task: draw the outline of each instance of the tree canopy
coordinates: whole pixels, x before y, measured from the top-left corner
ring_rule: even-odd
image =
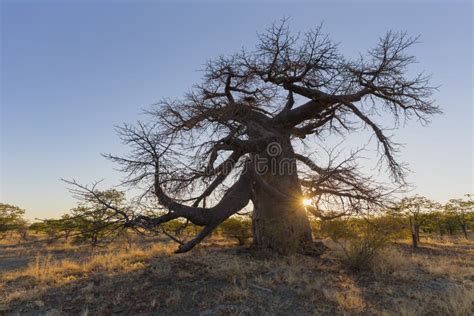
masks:
[[[26,222],[23,218],[25,211],[18,207],[10,204],[0,203],[0,236],[11,230],[17,230],[26,227]]]
[[[182,244],[178,252],[190,250],[228,217],[243,209],[251,201],[253,205],[253,236],[255,245],[274,249],[305,248],[311,241],[311,231],[307,217],[307,210],[317,217],[326,218],[358,213],[383,208],[393,188],[405,183],[406,167],[397,158],[398,147],[377,117],[388,117],[397,125],[402,120],[414,118],[424,123],[441,110],[432,101],[433,87],[428,76],[422,73],[413,75],[410,66],[417,60],[407,52],[418,40],[402,32],[387,32],[372,49],[354,59],[343,57],[335,44],[319,27],[301,34],[291,34],[287,21],[283,20],[259,34],[256,47],[251,50],[244,49],[233,55],[219,57],[208,62],[203,70],[203,81],[178,100],[164,99],[147,111],[149,119],[132,125],[127,124],[117,129],[120,137],[132,150],[125,156],[105,155],[117,164],[126,175],[123,184],[143,191],[134,204],[135,213],[131,214],[114,205],[108,204],[121,218],[125,225],[152,229],[170,220],[182,218],[204,228],[195,238]],[[363,146],[343,145],[354,149],[348,156],[340,158],[331,148],[323,149],[329,153],[329,162],[318,161],[316,143],[326,143],[330,135],[346,136],[364,129],[371,131],[379,149],[379,166],[386,166],[392,181],[392,187],[383,186],[364,173],[356,161]],[[91,194],[95,189],[74,183],[77,193]],[[310,205],[303,206],[303,198],[312,199]]]

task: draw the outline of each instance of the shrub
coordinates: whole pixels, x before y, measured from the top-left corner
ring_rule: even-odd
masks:
[[[78,242],[89,242],[92,246],[96,246],[102,243],[107,243],[119,236],[123,229],[122,217],[109,205],[113,205],[125,212],[130,214],[131,210],[125,205],[125,193],[114,189],[103,191],[97,191],[86,197],[83,203],[71,210],[71,216],[63,219],[62,224],[70,222],[73,218],[72,227],[77,233],[75,240]],[[106,203],[106,207],[100,202],[96,201],[97,196]]]
[[[168,232],[173,233],[177,236],[180,237],[184,237],[193,236],[197,234],[202,228],[190,222],[187,222],[183,220],[179,219],[177,219],[161,224],[162,225],[160,226]]]
[[[345,263],[352,269],[357,271],[369,268],[375,258],[383,248],[387,245],[389,241],[396,237],[399,232],[397,225],[389,225],[379,218],[371,220],[367,219],[338,219],[321,222],[321,233],[329,237],[341,247]]]
[[[350,268],[357,271],[362,270],[369,268],[375,258],[379,253],[379,252],[387,243],[386,238],[377,234],[368,233],[364,234],[358,238],[355,238],[349,241],[348,246],[344,247],[343,248],[345,255],[346,262]]]
[[[224,236],[236,239],[240,245],[244,245],[247,239],[251,237],[251,221],[248,219],[232,217],[223,222],[220,226],[220,229]]]

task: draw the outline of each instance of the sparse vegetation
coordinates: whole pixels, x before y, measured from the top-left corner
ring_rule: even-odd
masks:
[[[162,314],[237,314],[241,313],[342,314],[364,313],[377,314],[403,314],[418,315],[435,314],[468,315],[472,312],[474,257],[474,244],[462,238],[440,241],[426,239],[417,252],[412,252],[407,242],[386,243],[366,268],[355,272],[340,255],[340,245],[331,239],[322,240],[330,248],[319,258],[300,255],[281,256],[270,253],[266,254],[235,246],[234,242],[217,234],[206,240],[202,246],[187,254],[173,255],[174,247],[163,239],[135,239],[130,250],[117,243],[110,244],[105,248],[94,248],[68,244],[62,239],[48,245],[43,243],[20,244],[6,240],[1,245],[3,250],[0,256],[0,309],[6,313],[77,314],[145,313]],[[7,256],[29,259],[8,269],[3,260]],[[48,237],[32,234],[35,240]]]
[[[343,258],[350,268],[357,271],[367,269],[372,265],[373,261],[389,243],[394,241],[399,232],[394,226],[390,225],[388,216],[379,218],[365,219],[349,219],[343,220],[339,219],[328,221],[323,221],[321,227],[321,234],[332,239],[332,241],[339,245]]]
[[[251,228],[251,221],[246,218],[240,218],[232,217],[224,221],[220,226],[220,230],[226,237],[236,239],[241,247],[245,244],[248,239],[252,237]]]
[[[469,238],[472,214],[466,204],[453,200],[443,207],[426,208],[423,213],[424,219],[419,227],[419,244],[415,251],[408,245],[412,243],[413,227],[405,210],[399,208],[371,217],[341,217],[323,220],[312,218],[313,234],[323,242],[326,249],[315,255],[278,255],[271,252],[261,253],[245,246],[252,233],[250,220],[241,216],[229,218],[192,253],[174,255],[175,246],[159,232],[145,235],[129,228],[111,232],[106,210],[90,205],[82,204],[57,220],[51,219],[29,225],[29,235],[23,243],[18,244],[21,232],[16,225],[10,226],[0,247],[0,310],[9,313],[74,314],[145,313],[164,314],[185,313],[214,314],[218,313],[231,314],[248,313],[347,314],[367,312],[371,314],[407,314],[414,315],[437,314],[469,315],[473,310],[474,288],[474,244],[464,234],[456,207],[462,205],[462,217],[467,220],[466,232]],[[176,219],[163,226],[163,232],[172,232],[183,238],[194,235],[198,227]],[[16,222],[23,221],[22,212],[16,207]],[[134,304],[125,302],[120,298],[134,296]],[[111,191],[110,197],[117,198],[119,193]]]

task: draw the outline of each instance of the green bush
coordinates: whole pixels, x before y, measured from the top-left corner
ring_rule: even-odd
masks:
[[[392,225],[388,225],[387,219],[379,218],[374,219],[338,219],[321,222],[321,233],[326,236],[330,237],[333,241],[340,245],[343,254],[344,260],[350,268],[357,271],[366,269],[370,267],[373,261],[382,249],[392,240],[397,236],[400,230],[398,226],[391,222]]]
[[[347,247],[343,248],[344,249],[346,262],[350,268],[357,271],[362,270],[369,268],[375,258],[379,253],[387,244],[387,239],[383,236],[379,234],[367,233],[355,238],[350,240]]]
[[[15,231],[19,232],[24,230],[27,226],[26,222],[23,218],[25,211],[16,206],[3,203],[0,203],[0,239],[4,237],[7,233]]]
[[[244,245],[247,239],[252,236],[251,231],[251,220],[242,218],[231,217],[223,222],[219,227],[223,235],[229,238],[236,239],[240,245]]]
[[[179,219],[175,219],[162,224],[161,223],[161,227],[167,231],[167,232],[175,235],[178,237],[189,237],[194,236],[199,233],[202,228],[202,227],[196,225],[190,222],[186,222],[185,220]]]

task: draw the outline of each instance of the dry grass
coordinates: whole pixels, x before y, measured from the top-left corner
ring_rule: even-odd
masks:
[[[26,268],[13,271],[4,272],[0,278],[0,291],[5,290],[14,285],[13,290],[3,294],[3,301],[9,302],[20,298],[31,297],[42,291],[46,290],[51,287],[55,287],[65,285],[87,277],[96,272],[104,274],[104,276],[112,276],[119,273],[124,273],[145,268],[144,261],[156,255],[170,255],[171,249],[161,244],[156,244],[146,250],[141,248],[135,248],[119,251],[115,250],[111,250],[104,253],[96,253],[84,258],[68,259],[57,260],[51,254],[43,255],[37,255],[29,264]],[[59,247],[62,250],[68,249],[73,251],[75,248],[71,246]],[[47,250],[56,250],[58,247],[47,246]],[[20,285],[16,288],[15,289],[15,285]]]
[[[408,246],[401,244],[386,248],[374,260],[371,270],[358,273],[350,271],[338,257],[336,246],[330,242],[325,243],[332,249],[320,258],[297,255],[280,257],[269,254],[264,255],[236,247],[222,239],[212,239],[203,246],[183,255],[171,255],[176,246],[163,243],[138,244],[128,250],[119,245],[85,254],[74,245],[50,245],[40,250],[24,268],[6,271],[0,277],[0,309],[14,313],[71,314],[89,315],[118,313],[127,314],[147,313],[162,314],[300,314],[352,314],[419,315],[432,314],[469,315],[472,311],[474,276],[473,244],[454,241],[452,246],[446,243],[426,242],[419,252],[413,253]],[[58,251],[67,253],[70,257],[58,257]],[[18,253],[26,253],[19,246]]]
[[[416,280],[419,275],[414,262],[411,255],[404,253],[398,249],[393,247],[388,247],[382,250],[381,250],[380,254],[376,256],[371,267],[372,271],[377,275],[384,276],[390,276],[402,280],[408,281],[412,280]]]

